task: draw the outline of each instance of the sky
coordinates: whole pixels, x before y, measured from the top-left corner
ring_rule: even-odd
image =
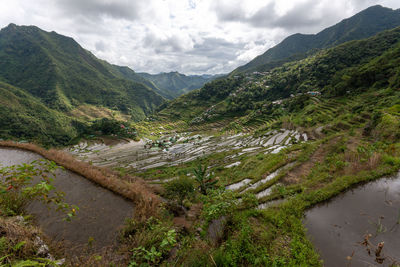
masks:
[[[72,37],[84,48],[90,51],[99,58],[118,65],[127,66],[138,72],[154,73],[176,71],[187,74],[208,74],[227,73],[244,64],[280,42],[286,37],[295,33],[316,33],[370,6],[379,4],[394,9],[400,8],[400,0],[228,0],[21,0],[0,0],[0,28],[6,27],[10,23],[21,25],[35,25],[47,31],[55,31],[60,34]]]

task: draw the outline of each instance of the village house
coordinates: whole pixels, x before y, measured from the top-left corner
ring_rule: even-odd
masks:
[[[306,93],[312,96],[320,95],[322,94],[318,91],[309,91]]]

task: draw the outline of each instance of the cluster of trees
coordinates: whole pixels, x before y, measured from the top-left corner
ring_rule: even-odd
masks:
[[[105,118],[94,121],[91,126],[88,127],[87,132],[88,133],[93,134],[112,135],[116,135],[120,137],[133,138],[137,137],[137,132],[135,128],[128,125],[123,121],[120,121],[113,119],[112,119]]]
[[[208,83],[203,86],[197,95],[200,99],[209,101],[211,99],[222,100],[226,98],[229,94],[242,85],[244,81],[244,77],[242,76],[238,76],[237,78],[233,78],[219,79],[216,80]]]

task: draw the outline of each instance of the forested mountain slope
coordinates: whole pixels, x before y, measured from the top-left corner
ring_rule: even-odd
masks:
[[[177,119],[182,114],[183,119],[189,123],[205,123],[219,120],[229,117],[238,117],[257,112],[265,115],[275,117],[279,105],[272,103],[277,100],[287,99],[300,94],[315,91],[327,97],[333,97],[348,94],[357,94],[369,89],[386,87],[395,88],[399,87],[399,75],[400,71],[398,63],[400,59],[400,27],[392,30],[386,31],[368,39],[356,41],[351,41],[335,47],[323,50],[305,59],[288,63],[272,70],[265,75],[253,74],[242,75],[219,80],[209,83],[199,90],[183,96],[166,105],[159,113],[159,117]]]
[[[67,143],[79,133],[77,129],[81,123],[74,119],[65,115],[61,112],[49,108],[38,99],[20,89],[6,83],[0,81],[0,138],[19,138],[23,140],[34,140],[50,145]]]
[[[377,5],[370,7],[351,17],[342,21],[337,24],[322,31],[316,34],[295,34],[288,37],[280,43],[254,59],[245,65],[240,67],[233,71],[234,74],[243,72],[260,71],[266,71],[270,69],[281,65],[286,62],[306,57],[307,53],[311,53],[316,50],[335,46],[348,41],[366,38],[374,35],[379,32],[400,26],[400,10],[394,10]]]
[[[128,80],[114,70],[112,66],[104,61],[98,59],[88,51],[84,49],[71,38],[60,35],[54,32],[46,32],[34,26],[18,26],[11,24],[0,31],[0,80],[22,89],[38,98],[46,105],[51,108],[63,111],[71,110],[80,105],[88,104],[102,106],[118,110],[131,115],[137,119],[143,118],[145,114],[150,112],[157,106],[163,102],[163,98],[145,84]]]

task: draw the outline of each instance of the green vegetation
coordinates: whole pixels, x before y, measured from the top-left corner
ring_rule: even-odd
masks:
[[[194,191],[194,183],[192,179],[185,177],[181,177],[177,179],[175,179],[164,184],[165,194],[169,199],[174,199],[178,201],[178,204],[182,205],[185,198],[189,197]]]
[[[92,134],[111,135],[116,135],[116,136],[124,138],[124,137],[129,138],[135,139],[137,137],[137,133],[135,128],[129,126],[123,121],[119,121],[111,119],[110,119],[105,118],[94,121],[87,131],[87,133]]]
[[[201,205],[201,215],[191,223],[202,229],[198,237],[193,227],[189,233],[182,235],[178,241],[180,245],[176,259],[178,264],[197,266],[321,266],[322,262],[308,239],[302,221],[306,210],[321,202],[329,199],[354,186],[394,173],[400,169],[400,129],[398,65],[400,54],[400,29],[396,28],[365,40],[349,42],[336,47],[321,51],[315,55],[299,61],[288,63],[262,76],[254,75],[234,77],[213,81],[201,89],[174,100],[157,114],[158,118],[179,122],[177,114],[186,109],[183,119],[191,127],[207,126],[214,127],[218,125],[222,132],[248,131],[257,136],[261,136],[274,129],[300,129],[308,134],[312,141],[296,144],[292,139],[293,145],[277,154],[253,154],[236,157],[242,164],[229,169],[223,168],[232,152],[221,152],[202,158],[199,163],[188,162],[178,166],[158,168],[138,174],[146,179],[165,179],[175,176],[184,177],[200,163],[204,166],[212,166],[208,171],[218,179],[214,189],[208,190],[207,195],[197,193],[191,196],[189,214]],[[249,178],[253,184],[292,161],[293,166],[281,172],[271,180],[243,194],[243,187],[235,192],[224,190],[225,186]],[[223,233],[213,240],[210,230],[218,221]],[[273,186],[270,194],[258,199],[253,195]],[[257,210],[257,205],[277,201],[265,210]],[[322,94],[308,94],[307,91],[316,91]],[[202,118],[195,123],[189,124],[197,118]],[[151,125],[158,125],[162,121],[156,121]],[[272,103],[281,98],[280,103]]]
[[[77,207],[71,207],[67,204],[63,202],[64,194],[61,192],[56,192],[55,188],[52,184],[55,178],[55,170],[59,168],[55,163],[47,160],[40,160],[38,161],[34,161],[30,164],[24,164],[5,167],[0,168],[0,172],[2,179],[0,182],[0,202],[1,214],[5,216],[14,216],[23,214],[24,210],[26,204],[33,200],[38,200],[51,205],[55,205],[56,209],[67,213],[69,218],[73,217],[76,211]],[[39,177],[41,181],[33,182],[33,177]]]
[[[205,221],[196,221],[204,230],[197,239],[194,230],[179,238],[180,249],[176,258],[180,265],[211,266],[215,264],[223,266],[322,266],[319,257],[307,237],[302,223],[304,211],[309,208],[338,194],[360,183],[370,181],[397,171],[400,167],[399,138],[389,139],[383,137],[384,128],[379,126],[384,122],[379,119],[365,116],[370,108],[377,111],[395,110],[400,92],[396,91],[387,94],[387,88],[377,91],[373,90],[351,97],[335,97],[335,106],[325,106],[333,99],[314,101],[310,99],[302,109],[298,109],[289,117],[285,116],[277,121],[280,125],[290,122],[296,125],[313,122],[320,126],[322,120],[325,127],[321,139],[307,143],[295,145],[277,154],[242,156],[239,160],[243,163],[239,166],[228,170],[222,167],[228,152],[211,155],[201,160],[203,166],[209,164],[213,166],[208,172],[214,172],[219,181],[217,189],[209,191],[206,196],[199,194],[192,196],[190,210],[200,202],[202,206],[201,218]],[[253,191],[258,192],[277,182],[281,183],[269,196],[256,200],[253,194],[223,190],[224,185],[248,178],[254,182],[259,181],[264,174],[271,173],[291,160],[297,163],[268,183]],[[193,164],[187,163],[180,166],[150,170],[141,175],[145,178],[161,178],[176,175],[185,176]],[[225,221],[222,235],[215,244],[209,242],[208,228],[214,220],[220,220],[223,216]],[[286,200],[281,204],[262,211],[255,208],[260,203],[264,203],[272,200]],[[298,173],[295,180],[288,179],[288,172],[296,171],[309,162],[314,162],[302,173]],[[369,135],[364,135],[364,129],[369,125],[375,125]],[[376,102],[372,105],[364,104],[372,99]],[[260,127],[259,134],[269,130]],[[302,119],[307,112],[309,120]],[[242,197],[242,202],[238,203],[238,197]],[[354,109],[360,109],[357,113],[353,114]],[[343,128],[342,124],[352,126]],[[400,128],[394,132],[399,133]]]
[[[157,106],[162,103],[163,99],[144,84],[127,80],[117,73],[112,65],[98,59],[81,47],[72,39],[53,32],[46,32],[32,26],[26,27],[11,24],[0,31],[0,74],[1,80],[20,88],[38,98],[49,107],[57,110],[66,111],[84,103],[108,107],[131,115],[136,119],[144,118],[145,114],[150,112]]]
[[[269,73],[235,75],[210,82],[198,89],[160,106],[157,113],[140,122],[128,124],[114,118],[83,122],[74,120],[60,112],[75,105],[68,94],[60,95],[61,108],[49,109],[46,99],[32,92],[32,96],[26,93],[27,84],[18,84],[16,88],[2,81],[0,85],[8,89],[1,91],[15,102],[0,110],[11,114],[14,105],[26,106],[22,99],[28,99],[32,109],[45,108],[39,113],[45,116],[61,116],[71,128],[64,128],[72,136],[78,128],[81,133],[114,134],[122,136],[136,130],[140,134],[156,138],[166,132],[177,130],[205,131],[211,129],[217,134],[244,132],[260,137],[282,128],[307,133],[308,142],[287,139],[291,145],[275,153],[255,152],[240,155],[233,151],[219,152],[175,166],[154,168],[137,173],[127,167],[124,171],[154,182],[154,188],[166,199],[150,217],[146,204],[136,205],[134,218],[130,219],[121,233],[120,244],[116,250],[126,264],[132,266],[322,266],[322,261],[307,236],[302,221],[306,210],[355,186],[397,172],[400,168],[400,28],[389,30],[363,40],[354,40],[369,36],[398,24],[398,12],[378,7],[372,7],[350,19],[309,38],[298,34],[284,42],[271,59]],[[25,195],[17,195],[11,201],[8,184],[4,184],[1,206],[3,214],[19,214],[24,203]],[[281,55],[279,51],[294,39],[305,40],[305,50],[288,49]],[[255,186],[246,191],[244,186],[235,191],[226,190],[226,186],[245,180]],[[305,53],[314,48],[325,48],[294,61],[285,59],[299,52]],[[134,72],[113,66],[113,73],[138,79]],[[116,110],[129,111],[128,104],[121,100]],[[233,155],[240,165],[225,168]],[[14,252],[25,246],[19,241],[10,246]],[[378,26],[372,28],[366,19],[378,18]],[[12,261],[30,258],[29,254],[12,256]],[[385,231],[382,222],[377,221],[377,232]],[[15,114],[22,118],[28,113],[27,109]],[[17,135],[4,127],[6,136]],[[0,254],[4,245],[7,241],[0,239]],[[105,76],[109,67],[102,61]],[[156,185],[157,181],[168,181],[161,186]],[[114,106],[98,102],[93,105]],[[91,104],[82,98],[79,103]],[[265,190],[271,190],[268,194],[259,195]],[[8,249],[1,257],[13,252]],[[264,180],[273,173],[277,174],[270,179]],[[146,86],[156,88],[155,82]],[[40,196],[47,192],[38,190]]]
[[[181,112],[186,109],[182,118],[187,122],[192,122],[197,125],[217,122],[230,118],[231,123],[230,127],[237,130],[248,124],[272,122],[277,119],[303,109],[314,98],[306,92],[313,91],[322,93],[326,99],[341,96],[351,97],[371,89],[389,88],[396,91],[398,84],[398,68],[397,63],[399,55],[400,28],[396,28],[365,40],[349,42],[336,47],[321,51],[315,55],[299,61],[288,63],[281,67],[273,69],[267,75],[251,75],[228,78],[209,83],[200,90],[176,99],[158,113],[160,119],[176,119]],[[392,121],[390,114],[385,117],[386,121]],[[274,103],[278,99],[281,103]],[[309,122],[311,127],[313,122]]]
[[[173,229],[168,221],[163,221],[153,217],[144,222],[133,220],[128,222],[123,234],[124,241],[131,249],[132,257],[131,255],[129,266],[152,266],[157,265],[167,258],[170,251],[176,244],[178,237],[176,231]],[[167,218],[163,219],[167,220]]]
[[[116,67],[96,58],[72,39],[53,32],[46,32],[36,27],[30,26],[18,26],[11,24],[0,31],[0,104],[1,138],[14,138],[32,140],[45,145],[66,145],[74,138],[78,136],[88,121],[88,117],[93,119],[101,118],[104,114],[100,112],[85,113],[87,106],[97,107],[99,111],[106,110],[112,113],[111,118],[114,114],[122,113],[131,120],[136,121],[144,118],[163,102],[164,98],[152,90],[151,83],[138,76],[134,79],[127,79],[122,71]]]
[[[207,195],[208,190],[213,188],[214,186],[218,181],[213,178],[212,174],[208,173],[207,175],[207,166],[203,166],[200,164],[196,167],[198,168],[193,169],[193,173],[195,177],[195,180],[199,185],[200,192],[204,195]]]
[[[67,145],[71,139],[78,135],[78,130],[81,123],[72,118],[68,117],[62,113],[47,107],[37,99],[17,88],[5,83],[0,82],[0,137],[8,139],[11,138],[16,138],[20,140],[32,140],[47,145]]]

